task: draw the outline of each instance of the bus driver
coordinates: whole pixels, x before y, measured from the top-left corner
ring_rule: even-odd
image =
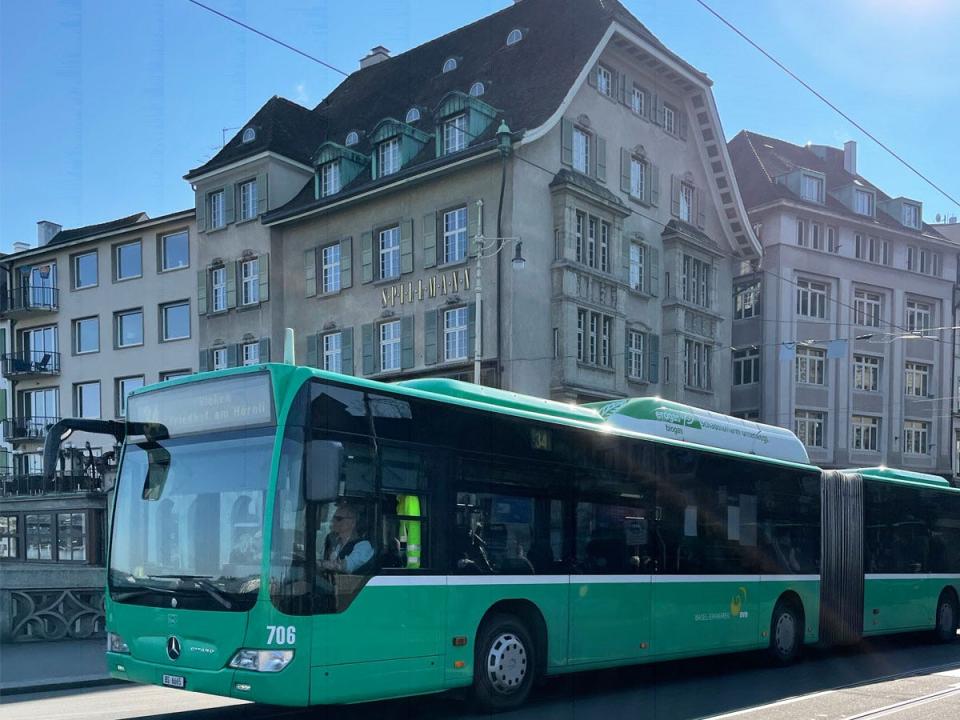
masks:
[[[320,569],[351,574],[371,561],[374,555],[372,544],[367,540],[360,537],[357,532],[358,513],[356,508],[347,503],[335,506],[332,521],[332,530],[327,536],[324,543],[323,559],[318,562]]]

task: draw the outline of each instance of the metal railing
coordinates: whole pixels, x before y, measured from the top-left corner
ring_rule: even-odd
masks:
[[[59,291],[57,287],[27,284],[14,288],[5,298],[5,306],[1,309],[7,313],[18,313],[32,311],[56,311],[59,307]]]
[[[17,352],[5,353],[0,357],[2,361],[2,373],[4,377],[19,377],[39,375],[58,375],[60,371],[60,352],[45,350],[22,350]]]
[[[13,473],[0,475],[0,494],[5,497],[98,492],[103,491],[103,477],[80,474],[58,474],[53,478],[46,480],[42,474],[22,474]]]
[[[51,427],[62,418],[56,417],[31,416],[2,420],[3,437],[8,441],[43,440]]]

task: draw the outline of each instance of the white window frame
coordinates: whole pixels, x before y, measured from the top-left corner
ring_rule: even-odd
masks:
[[[910,203],[904,203],[902,206],[902,225],[915,229],[920,229],[922,226],[920,206]]]
[[[646,256],[645,247],[642,243],[631,242],[629,250],[629,283],[632,290],[639,292],[645,292],[644,279],[644,275]]]
[[[73,387],[74,391],[74,409],[75,417],[79,418],[100,419],[102,414],[102,390],[100,380],[76,383]],[[83,388],[96,386],[97,396],[97,401],[96,414],[90,414],[84,410],[83,393]]]
[[[208,218],[208,229],[215,230],[226,226],[225,217],[225,189],[219,189],[208,194],[207,198]]]
[[[96,249],[88,252],[78,254],[73,257],[74,283],[73,290],[78,290],[95,287],[99,284],[99,272],[98,253]],[[92,256],[94,259],[94,274],[95,276],[94,281],[84,285],[79,284],[80,277],[79,262],[82,258],[86,258]]]
[[[185,230],[166,234],[161,236],[160,241],[161,245],[160,250],[160,254],[161,272],[168,272],[187,268],[190,264],[190,253],[189,248],[190,242],[189,235],[189,231]],[[173,266],[167,264],[167,241],[172,238],[180,237],[181,236],[186,236],[186,264]]]
[[[826,351],[820,348],[798,345],[796,349],[795,372],[795,379],[797,384],[813,385],[822,386],[826,385]]]
[[[464,306],[443,311],[444,357],[444,361],[450,361],[465,360],[468,356],[467,339],[469,318],[468,307]]]
[[[808,243],[807,238],[807,228],[808,224],[806,220],[798,217],[797,222],[797,245],[801,247],[807,247]]]
[[[881,379],[882,361],[880,357],[859,354],[855,354],[853,369],[854,375],[853,379],[854,389],[858,391],[871,392],[879,392],[881,388]]]
[[[823,178],[811,174],[803,173],[801,180],[801,197],[806,200],[820,204],[824,203],[823,194],[824,183]],[[812,198],[810,192],[812,183],[813,189]]]
[[[574,127],[572,135],[572,163],[574,170],[588,175],[590,171],[590,151],[591,135],[586,131],[578,127]]]
[[[828,284],[816,281],[799,278],[796,282],[797,288],[797,296],[796,311],[798,316],[816,319],[826,319],[827,315],[826,311],[829,294]]]
[[[859,326],[868,327],[880,327],[882,322],[883,297],[880,293],[876,293],[861,289],[857,289],[854,293],[854,324]]]
[[[211,351],[211,364],[213,370],[218,370],[227,369],[229,360],[227,348],[223,347],[216,348]]]
[[[380,279],[392,279],[400,276],[400,226],[395,226],[380,230],[378,235],[379,251],[379,261]]]
[[[760,291],[761,293],[760,281],[755,281],[744,285],[738,286],[735,294],[734,311],[734,319],[739,320],[748,319],[760,315],[759,307],[760,303]]]
[[[465,206],[444,212],[443,217],[443,264],[457,263],[466,259],[467,253],[468,238],[467,234],[468,228],[467,208]]]
[[[689,223],[693,223],[694,189],[692,185],[681,181],[679,195],[679,216],[681,220]]]
[[[684,381],[687,387],[708,391],[712,389],[712,346],[701,341],[690,339],[684,339],[683,361]]]
[[[865,190],[854,188],[854,212],[860,215],[874,217],[874,203],[875,199],[873,193]]]
[[[115,314],[114,330],[116,339],[116,347],[119,349],[144,346],[145,340],[144,315],[142,309],[133,309],[131,310],[123,311]],[[140,315],[140,332],[141,338],[140,342],[127,344],[123,344],[123,334],[122,332],[123,318],[136,315]]]
[[[259,258],[251,258],[240,262],[241,272],[241,305],[246,306],[254,305],[260,303],[259,292],[260,273],[259,266]]]
[[[377,146],[378,172],[378,176],[382,177],[394,174],[400,170],[400,142],[398,137],[393,137],[380,142]]]
[[[114,246],[115,268],[115,278],[117,282],[127,281],[137,279],[143,277],[143,253],[142,242],[139,240],[123,243]],[[121,249],[136,246],[140,248],[139,271],[135,274],[125,275],[121,275]]]
[[[733,351],[733,385],[738,386],[756,384],[760,382],[760,353],[758,348],[748,348],[746,349]]]
[[[638,330],[628,330],[628,346],[627,350],[628,354],[627,372],[629,379],[640,380],[646,379],[646,333]]]
[[[341,247],[339,243],[335,243],[321,248],[321,289],[323,294],[332,294],[340,291],[341,287]]]
[[[711,300],[711,289],[713,266],[708,262],[690,255],[684,254],[682,258],[681,295],[684,300],[700,307],[709,308]]]
[[[915,333],[922,333],[930,330],[933,326],[933,308],[932,304],[920,301],[912,300],[907,300],[906,305],[906,325],[908,332]]]
[[[161,342],[169,342],[186,339],[189,339],[191,335],[191,319],[189,301],[180,301],[161,305]],[[174,308],[183,308],[184,306],[187,311],[187,331],[186,335],[178,336],[168,336],[168,329],[167,312]]]
[[[443,126],[443,135],[444,155],[460,151],[467,147],[467,113],[461,113],[444,121]]]
[[[853,415],[851,418],[851,449],[858,451],[870,451],[875,452],[880,450],[880,432],[881,418],[875,416],[859,415]]]
[[[670,134],[676,135],[678,130],[676,121],[677,111],[671,106],[667,104],[663,104],[664,120],[663,126],[665,131]]]
[[[839,231],[837,227],[833,226],[826,226],[826,247],[828,252],[834,254],[839,253]]]
[[[399,320],[380,323],[379,329],[380,371],[395,371],[401,369],[401,324]]]
[[[225,265],[210,269],[211,285],[211,312],[221,312],[227,310],[227,278]]]
[[[239,187],[240,199],[240,217],[241,221],[245,221],[255,219],[258,214],[258,191],[257,180],[254,178],[241,183]]]
[[[332,332],[322,336],[323,369],[334,372],[342,372],[342,332]]]
[[[141,388],[145,385],[145,376],[140,375],[136,376],[122,377],[116,379],[117,417],[126,417],[127,398],[132,391]],[[132,381],[139,381],[139,384],[129,389],[125,386]]]
[[[598,65],[596,78],[597,90],[602,94],[608,97],[612,97],[614,92],[613,85],[613,72],[602,65]]]
[[[100,351],[99,317],[95,316],[73,319],[73,329],[74,355],[92,354]],[[92,322],[96,330],[96,348],[89,350],[81,350],[80,340],[81,338],[81,325],[85,322]]]
[[[929,397],[930,393],[932,370],[932,366],[928,364],[909,361],[904,365],[904,395],[911,397],[918,397],[925,398]]]
[[[259,341],[253,341],[251,342],[246,342],[241,344],[241,366],[249,366],[259,364],[260,360],[259,347]]]
[[[904,454],[923,455],[928,455],[930,451],[929,439],[930,435],[930,423],[924,421],[908,420],[904,420],[903,436],[904,438],[903,449]]]
[[[643,200],[646,187],[648,163],[644,160],[635,156],[631,156],[630,163],[630,195],[636,199]]]
[[[337,193],[341,190],[340,173],[340,160],[335,160],[322,164],[320,172],[321,178],[321,197],[327,197]]]
[[[812,222],[810,224],[810,247],[815,250],[823,250],[823,227],[822,223]]]
[[[645,115],[646,107],[646,92],[641,88],[635,85],[632,87],[631,102],[631,110],[636,114],[641,116]]]
[[[825,448],[826,413],[822,411],[806,410],[795,410],[795,434],[806,447]]]

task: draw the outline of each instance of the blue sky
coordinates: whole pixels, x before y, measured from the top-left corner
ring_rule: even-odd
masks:
[[[274,93],[312,107],[339,83],[342,76],[254,35],[183,0],[96,1],[2,0],[0,7],[0,250],[8,251],[16,240],[36,242],[36,220],[47,219],[69,228],[104,221],[142,210],[154,216],[189,207],[193,197],[182,175],[215,154],[228,127],[227,139]],[[956,126],[960,114],[959,45],[960,3],[955,0],[762,0],[712,0],[710,4],[952,194],[960,195]],[[628,8],[673,50],[710,75],[727,138],[744,128],[792,141],[841,145],[844,140],[858,139],[860,171],[887,192],[923,200],[925,221],[939,213],[960,215],[956,207],[847,124],[691,0],[623,0]],[[206,0],[209,4],[350,72],[372,45],[383,44],[396,54],[508,5],[510,0],[437,1],[433,0],[276,0],[269,2]]]

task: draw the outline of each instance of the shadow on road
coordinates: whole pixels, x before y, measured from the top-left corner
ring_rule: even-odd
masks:
[[[960,652],[957,645],[933,647],[924,636],[906,635],[869,641],[854,647],[825,651],[809,649],[803,662],[788,668],[772,668],[763,653],[743,653],[559,676],[548,679],[523,708],[497,717],[524,720],[547,718],[554,720],[636,718],[674,720],[689,720],[744,709],[810,693],[874,681],[894,674],[927,674],[933,668],[950,664],[960,668]],[[484,716],[476,713],[460,692],[351,706],[303,708],[245,705],[181,713],[143,716],[144,720],[259,720],[269,718],[325,720],[409,720],[413,718],[475,718]]]

